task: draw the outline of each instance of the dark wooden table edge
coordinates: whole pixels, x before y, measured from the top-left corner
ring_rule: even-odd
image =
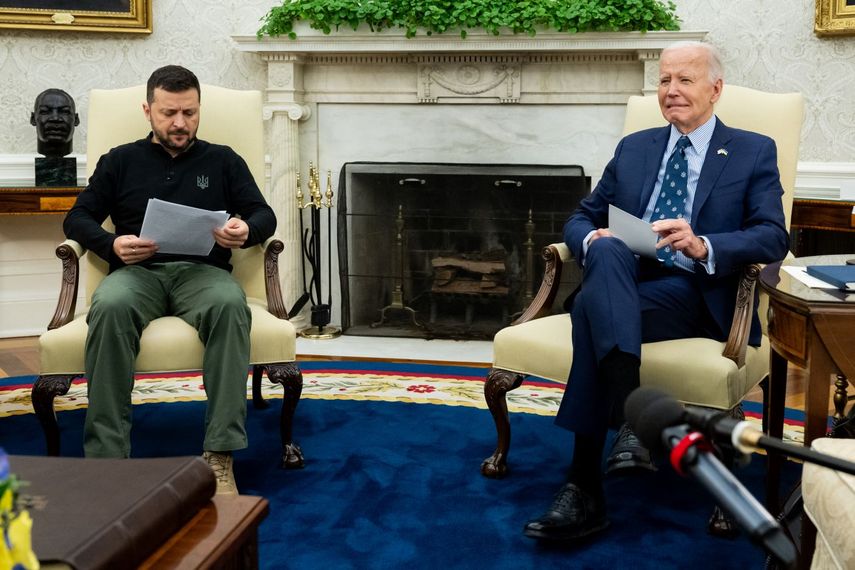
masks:
[[[258,527],[269,512],[269,503],[267,499],[257,496],[241,495],[236,497],[228,496],[214,496],[209,504],[204,507],[169,540],[156,551],[142,564],[139,568],[167,568],[179,570],[218,568],[222,566],[221,562],[235,556],[239,550],[248,545],[257,548],[257,533]],[[202,556],[180,556],[175,559],[169,559],[170,554],[174,554],[180,549],[188,546],[184,541],[193,541],[197,544],[205,539],[191,536],[198,526],[209,521],[210,517],[217,517],[219,511],[234,508],[235,505],[246,510],[241,515],[238,523],[226,533],[229,540],[220,540],[217,545]]]

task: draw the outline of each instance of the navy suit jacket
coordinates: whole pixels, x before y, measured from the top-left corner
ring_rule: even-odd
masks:
[[[781,199],[783,193],[777,167],[777,153],[774,141],[764,135],[727,127],[718,118],[695,191],[690,223],[696,235],[703,235],[709,240],[715,255],[715,274],[709,276],[704,268],[696,263],[694,276],[697,280],[706,305],[726,338],[731,326],[741,268],[750,263],[769,263],[783,259],[788,252],[789,242]],[[564,240],[578,260],[582,260],[582,241],[591,230],[608,227],[608,205],[612,204],[641,218],[651,197],[670,133],[670,126],[632,133],[621,140],[598,185],[570,217],[564,226]],[[755,346],[760,344],[761,330],[755,306],[749,342]]]

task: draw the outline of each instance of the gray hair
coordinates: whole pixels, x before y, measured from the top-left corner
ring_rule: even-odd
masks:
[[[671,44],[662,50],[660,57],[669,51],[687,48],[699,48],[705,51],[707,55],[707,60],[709,72],[709,79],[712,84],[721,79],[723,79],[724,71],[719,51],[715,46],[706,42],[685,40],[687,41],[679,41]]]

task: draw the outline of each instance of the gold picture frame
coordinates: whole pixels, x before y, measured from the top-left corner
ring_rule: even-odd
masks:
[[[817,35],[855,35],[855,0],[816,0],[815,19],[815,26],[814,30]]]
[[[152,32],[151,4],[153,0],[0,0],[0,28],[96,32],[131,33],[148,34]]]

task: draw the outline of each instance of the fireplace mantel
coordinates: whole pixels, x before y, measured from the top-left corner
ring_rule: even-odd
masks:
[[[703,31],[610,32],[570,34],[543,31],[534,36],[507,34],[495,36],[484,32],[469,32],[465,40],[456,34],[422,35],[407,39],[401,30],[383,30],[379,32],[344,29],[327,35],[302,23],[297,26],[297,38],[279,37],[232,36],[240,51],[257,53],[268,65],[267,101],[272,105],[315,101],[394,102],[438,103],[440,97],[424,97],[424,77],[426,66],[470,64],[460,82],[476,81],[479,70],[470,66],[511,65],[510,73],[519,73],[516,98],[488,95],[468,98],[457,96],[453,102],[482,102],[491,97],[495,102],[540,104],[624,102],[629,95],[655,92],[658,55],[664,47],[680,40],[702,40],[707,33]],[[571,89],[555,80],[556,73],[574,76],[583,71],[585,80]],[[311,74],[312,66],[333,66],[342,74]],[[633,76],[631,87],[623,81],[614,82],[614,73]],[[367,71],[369,66],[374,72],[368,78],[356,79],[354,70]],[[402,85],[401,73],[410,74],[409,90]],[[474,89],[460,89],[469,93]]]
[[[297,172],[306,173],[310,160],[322,170],[337,174],[345,162],[363,160],[426,162],[472,162],[566,164],[571,154],[596,180],[620,135],[623,107],[630,96],[656,92],[659,56],[662,49],[680,40],[702,40],[707,32],[698,31],[561,34],[542,30],[534,36],[469,32],[466,40],[453,33],[407,38],[401,30],[370,31],[343,29],[328,35],[299,22],[296,39],[247,36],[232,36],[238,50],[257,54],[266,63],[265,116],[270,122],[268,147],[271,163],[270,200],[279,220],[279,233],[287,248],[280,261],[286,288],[295,299],[302,287],[298,209],[295,201]]]
[[[548,52],[641,51],[650,50],[658,51],[672,43],[683,40],[702,40],[708,32],[704,31],[601,32],[593,32],[573,34],[545,31],[540,31],[534,36],[507,33],[495,35],[482,31],[469,31],[465,39],[455,32],[430,35],[421,34],[408,39],[401,30],[386,29],[373,33],[366,28],[357,30],[342,28],[330,34],[314,29],[303,23],[298,23],[296,30],[297,37],[292,40],[285,36],[276,37],[232,36],[241,51],[260,52],[284,52],[308,54],[329,53],[343,54],[372,53],[494,53],[517,52],[539,53]]]

